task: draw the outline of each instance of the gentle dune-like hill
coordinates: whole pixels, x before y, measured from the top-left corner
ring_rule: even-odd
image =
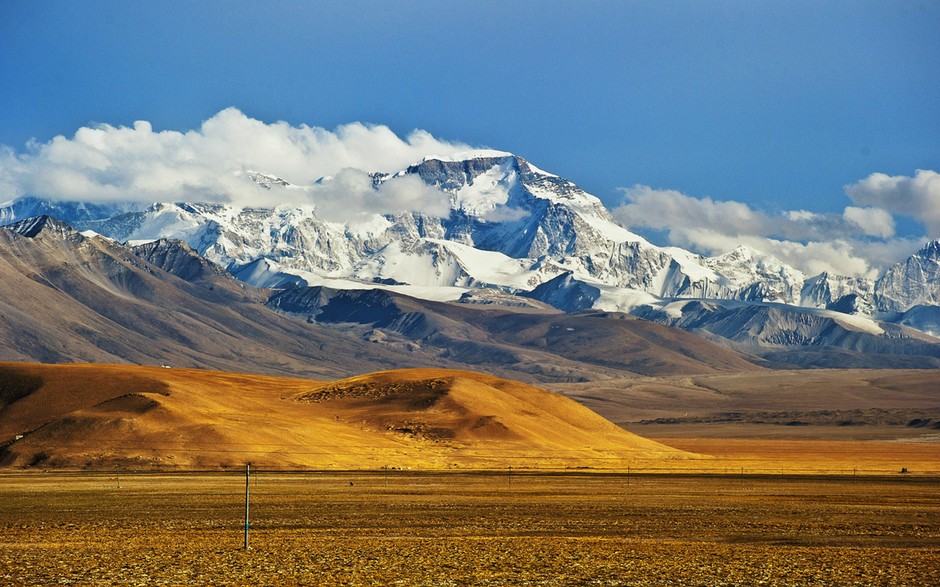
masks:
[[[247,462],[267,468],[417,468],[472,467],[556,468],[579,467],[620,468],[633,462],[690,459],[692,455],[629,433],[567,398],[523,384],[473,372],[438,369],[387,371],[330,382],[187,369],[91,364],[51,365],[0,363],[0,465],[10,467],[181,469],[238,467]]]

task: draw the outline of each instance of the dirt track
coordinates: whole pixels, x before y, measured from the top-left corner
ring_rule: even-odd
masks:
[[[252,482],[251,550],[243,551],[244,478],[240,473],[203,475],[9,474],[0,477],[0,585],[267,584],[362,585],[940,585],[940,479],[929,477],[656,476],[579,474],[551,475],[513,472],[425,474],[393,471],[389,474],[339,473],[278,474],[259,471]]]

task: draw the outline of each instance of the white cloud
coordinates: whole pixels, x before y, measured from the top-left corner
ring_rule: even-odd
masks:
[[[787,211],[783,214],[790,220],[798,222],[803,221],[810,221],[816,219],[819,215],[813,212],[804,210],[794,210],[790,211]]]
[[[867,235],[884,239],[892,237],[895,232],[895,225],[894,220],[890,213],[880,208],[867,208],[853,207],[849,206],[844,209],[843,216],[846,220],[855,224],[863,230]]]
[[[771,214],[754,209],[744,203],[732,201],[717,201],[710,198],[698,198],[673,190],[660,190],[641,185],[622,190],[625,196],[625,203],[613,212],[625,226],[653,228],[659,230],[683,230],[704,227],[729,236],[758,235],[798,241],[829,239],[842,234],[858,232],[858,225],[848,221],[841,215],[823,214],[800,210]]]
[[[626,202],[612,212],[627,227],[645,227],[663,230],[706,227],[710,227],[723,234],[731,235],[754,234],[766,232],[767,220],[764,216],[741,203],[730,201],[714,201],[709,198],[698,199],[674,190],[660,190],[641,185],[623,189]]]
[[[506,223],[515,222],[531,216],[531,212],[520,208],[515,208],[501,204],[496,206],[482,215],[482,219],[487,222],[500,223]]]
[[[799,210],[770,213],[758,210],[740,202],[715,200],[690,196],[674,190],[660,190],[641,185],[623,189],[625,203],[613,210],[614,217],[627,228],[648,229],[664,232],[671,244],[711,255],[724,253],[741,244],[772,255],[809,275],[814,275],[824,271],[843,275],[873,277],[883,268],[899,260],[921,245],[923,239],[896,239],[894,220],[888,211],[875,207],[846,207],[843,214],[828,214]]]
[[[363,171],[349,168],[338,171],[336,175],[316,184],[303,193],[316,206],[319,216],[328,221],[356,224],[367,221],[377,214],[394,214],[412,211],[419,211],[430,216],[446,216],[450,211],[449,195],[426,184],[418,176],[403,176],[390,178],[373,188],[372,177]]]
[[[71,139],[60,135],[45,143],[31,143],[23,154],[6,147],[0,148],[0,202],[27,194],[51,199],[93,201],[212,201],[258,206],[272,206],[302,199],[303,192],[280,189],[264,190],[246,177],[249,170],[275,175],[299,186],[309,186],[322,176],[342,176],[348,187],[360,189],[368,178],[364,172],[395,172],[432,154],[445,156],[470,150],[467,145],[439,140],[419,129],[402,139],[387,127],[352,123],[331,131],[305,125],[293,126],[285,122],[267,123],[249,117],[232,107],[205,121],[199,129],[186,132],[169,130],[155,132],[149,122],[139,121],[130,127],[104,125],[80,128]],[[402,178],[387,182],[377,191],[342,192],[337,184],[311,190],[323,209],[360,215],[371,206],[378,212],[417,210],[441,214],[441,195],[419,182]],[[362,170],[358,181],[345,170]]]
[[[139,121],[130,126],[103,125],[78,129],[72,137],[58,136],[46,143],[31,142],[23,153],[0,144],[0,203],[26,194],[53,199],[89,201],[212,201],[254,206],[314,203],[324,218],[338,222],[367,224],[376,215],[416,211],[438,216],[449,213],[449,197],[412,176],[394,177],[374,187],[368,172],[393,173],[427,156],[452,157],[473,150],[468,145],[440,140],[419,129],[402,138],[387,127],[353,123],[332,130],[283,122],[268,123],[251,118],[234,108],[221,111],[192,131],[154,130],[149,122]],[[876,173],[844,189],[855,206],[846,206],[841,214],[797,210],[769,213],[739,202],[697,198],[672,190],[659,190],[641,184],[624,190],[624,202],[613,214],[626,226],[665,231],[671,244],[710,254],[720,254],[742,243],[771,254],[811,275],[824,270],[842,274],[868,276],[920,246],[923,239],[897,239],[893,214],[909,215],[924,223],[931,237],[940,237],[940,173],[919,169],[913,177]],[[249,170],[277,176],[304,189],[290,189],[274,184],[266,190],[248,179]],[[485,217],[490,221],[518,220],[523,212],[499,206]]]
[[[914,177],[904,176],[890,176],[883,173],[874,173],[857,183],[845,186],[845,193],[855,203],[884,209],[891,213],[910,216],[923,223],[930,238],[940,237],[940,174],[931,170],[917,170]]]

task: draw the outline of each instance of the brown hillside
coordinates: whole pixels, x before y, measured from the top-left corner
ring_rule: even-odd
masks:
[[[49,227],[33,237],[26,237],[0,226],[0,360],[51,363],[78,362],[107,363],[129,363],[237,371],[252,370],[278,375],[332,378],[349,375],[351,369],[374,370],[435,363],[433,357],[416,358],[365,342],[337,335],[333,331],[279,315],[258,302],[262,294],[219,272],[211,274],[209,282],[191,284],[135,255],[131,250],[98,237],[87,238],[63,225]]]
[[[165,242],[131,249],[98,237],[88,238],[49,218],[42,230],[28,237],[7,227],[0,227],[0,361],[126,363],[262,373],[279,376],[333,379],[363,372],[412,367],[473,369],[516,380],[534,381],[579,381],[626,377],[632,374],[661,375],[758,370],[745,357],[688,333],[620,315],[601,313],[570,316],[554,311],[428,302],[376,290],[328,291],[323,288],[296,288],[274,296],[283,303],[265,306],[269,293],[247,287],[182,245],[174,247]]]
[[[583,454],[587,457],[599,450],[609,452],[611,457],[624,450],[637,455],[668,456],[673,453],[669,449],[635,436],[625,438],[621,429],[580,405],[561,396],[524,384],[474,372],[433,369],[413,369],[375,373],[331,383],[312,391],[303,392],[297,399],[330,407],[377,429],[399,432],[412,437],[451,442],[469,448],[477,448],[474,443],[499,441],[486,448],[489,452],[538,450],[543,455]]]
[[[527,385],[470,372],[432,369],[389,371],[328,383],[254,375],[182,369],[89,364],[48,365],[0,363],[0,465],[85,468],[198,468],[237,467],[248,461],[267,467],[338,468],[519,467],[617,467],[636,460],[655,461],[689,458],[693,456],[628,433],[571,400]]]

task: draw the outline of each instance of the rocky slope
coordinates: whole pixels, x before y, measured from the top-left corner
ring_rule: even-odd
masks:
[[[0,360],[51,362],[86,362],[151,364],[328,377],[350,375],[356,365],[365,370],[424,364],[434,359],[407,357],[275,314],[260,303],[260,293],[224,273],[209,270],[199,278],[189,268],[180,273],[194,281],[188,281],[135,254],[133,250],[99,237],[87,237],[48,217],[38,217],[0,228]],[[154,262],[166,262],[174,256],[168,253]],[[179,262],[168,262],[170,269],[186,266]],[[180,245],[181,257],[189,254]]]
[[[904,312],[918,305],[940,306],[940,239],[929,243],[905,261],[890,268],[876,281],[874,288],[874,301],[879,310]]]
[[[88,237],[49,217],[36,217],[0,229],[0,360],[51,362],[126,362],[332,378],[389,368],[428,366],[474,369],[525,381],[572,381],[625,376],[758,369],[747,358],[681,331],[634,319],[569,316],[535,301],[509,296],[468,295],[461,304],[432,302],[381,290],[335,290],[324,288],[297,288],[271,293],[238,281],[179,241],[161,240],[131,248],[100,237]]]

